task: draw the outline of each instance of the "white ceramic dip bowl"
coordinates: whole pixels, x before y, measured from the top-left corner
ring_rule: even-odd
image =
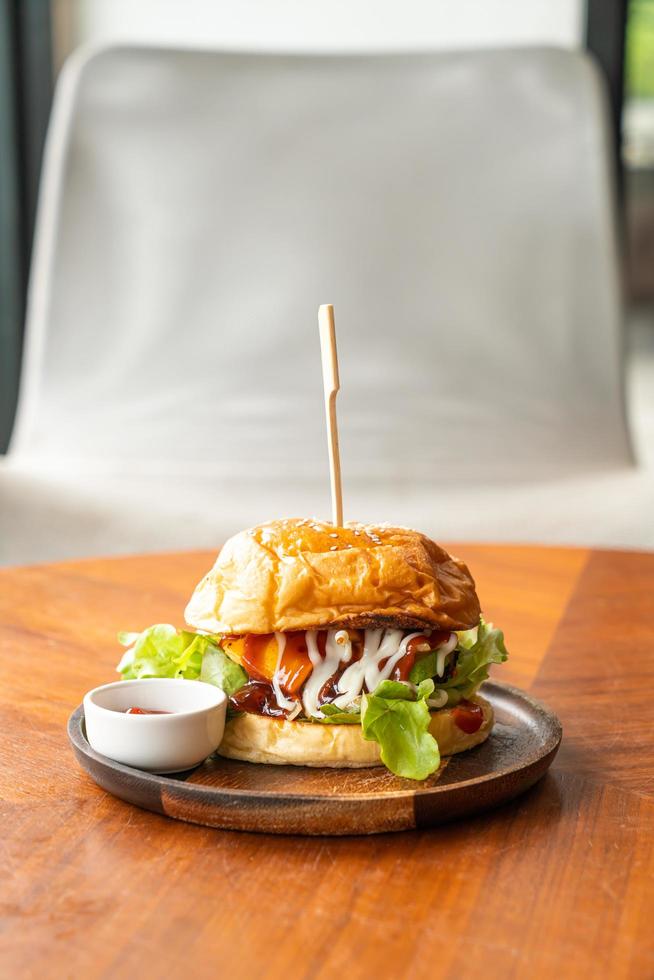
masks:
[[[208,683],[181,679],[149,678],[118,681],[95,688],[84,696],[84,706],[86,734],[91,746],[96,752],[129,766],[153,772],[166,773],[182,771],[199,764],[216,750],[222,739],[225,725],[227,698],[223,691]],[[165,714],[126,714],[127,709],[135,707],[171,713]]]

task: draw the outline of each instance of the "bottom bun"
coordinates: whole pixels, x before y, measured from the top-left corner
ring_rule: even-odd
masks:
[[[360,725],[350,724],[338,725],[288,721],[243,712],[228,720],[218,753],[224,757],[257,763],[299,765],[313,767],[354,768],[381,765],[380,748],[377,742],[364,740]],[[472,734],[465,733],[455,723],[453,709],[441,709],[432,713],[429,730],[438,742],[441,755],[446,756],[467,750],[484,741],[490,733],[494,720],[493,708],[483,697],[476,695],[469,699],[483,708],[482,726]]]

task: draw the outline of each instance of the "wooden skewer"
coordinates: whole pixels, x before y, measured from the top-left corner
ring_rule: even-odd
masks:
[[[336,410],[336,395],[340,388],[333,305],[327,304],[319,307],[318,317],[320,338],[328,447],[330,467],[330,475],[332,506],[332,523],[339,528],[343,523],[343,515],[340,458]]]

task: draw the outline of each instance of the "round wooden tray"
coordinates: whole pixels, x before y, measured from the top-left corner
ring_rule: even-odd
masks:
[[[543,776],[556,754],[563,733],[558,718],[542,704],[514,687],[487,682],[482,693],[493,705],[497,720],[488,741],[465,753],[444,759],[439,770],[422,783],[397,777],[384,768],[336,769],[250,764],[213,756],[195,769],[176,775],[157,775],[130,768],[94,752],[86,738],[81,704],[68,719],[68,734],[79,763],[101,787],[122,800],[169,817],[219,828],[285,834],[324,835],[367,834],[427,827],[493,807],[524,792]]]

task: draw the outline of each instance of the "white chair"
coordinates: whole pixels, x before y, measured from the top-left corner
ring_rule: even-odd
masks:
[[[214,547],[238,527],[279,514],[330,514],[316,316],[320,302],[335,303],[342,383],[339,405],[346,517],[412,523],[440,537],[654,545],[651,481],[634,467],[624,415],[621,321],[605,104],[596,72],[583,55],[550,49],[399,56],[290,56],[115,47],[71,59],[60,80],[47,144],[31,283],[24,374],[15,436],[0,474],[0,557],[6,562],[189,546]]]

